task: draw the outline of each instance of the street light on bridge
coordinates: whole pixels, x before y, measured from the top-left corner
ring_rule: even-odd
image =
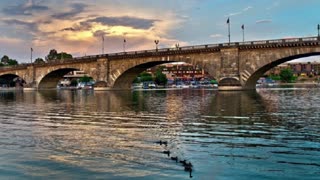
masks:
[[[32,56],[33,52],[33,48],[31,46],[31,58],[30,56],[31,60],[31,65],[33,63],[33,59]]]
[[[154,41],[156,45],[156,51],[158,51],[158,48],[159,40],[156,40]]]
[[[228,34],[229,44],[230,46],[230,18],[229,16],[226,23],[228,24]]]
[[[245,38],[244,33],[244,24],[242,24],[241,29],[242,29],[243,37],[243,43],[245,40],[244,36]]]
[[[180,46],[179,43],[176,43],[175,46],[177,50],[178,50]]]
[[[320,25],[319,23],[317,27],[318,31],[318,37],[320,37]]]

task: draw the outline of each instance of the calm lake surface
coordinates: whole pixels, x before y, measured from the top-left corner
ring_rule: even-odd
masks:
[[[216,180],[225,179],[319,179],[320,175],[320,88],[271,88],[269,89],[259,89],[253,92],[219,92],[215,90],[194,90],[190,89],[153,91],[108,91],[104,92],[84,91],[51,91],[29,92],[0,92],[0,179],[149,179],[190,179],[189,173],[185,172],[181,163],[173,161],[163,151],[169,150],[172,156],[189,161],[193,164],[192,179],[212,179]],[[160,140],[168,142],[167,146],[155,143]]]

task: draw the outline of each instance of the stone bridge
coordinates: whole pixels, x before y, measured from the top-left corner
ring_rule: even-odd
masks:
[[[305,38],[298,38],[256,41],[203,45],[140,51],[125,52],[90,56],[79,57],[71,59],[57,60],[53,62],[41,64],[25,64],[14,66],[0,68],[0,78],[11,79],[18,77],[24,79],[26,83],[25,87],[30,87],[38,89],[55,88],[59,80],[66,74],[71,71],[78,70],[84,71],[96,81],[99,86],[112,89],[127,89],[131,87],[132,82],[137,75],[147,69],[154,66],[166,63],[175,62],[184,62],[192,64],[202,68],[218,81],[219,89],[224,90],[238,90],[255,89],[255,85],[258,79],[266,72],[276,66],[283,63],[294,59],[311,56],[320,55],[320,37],[307,37]]]

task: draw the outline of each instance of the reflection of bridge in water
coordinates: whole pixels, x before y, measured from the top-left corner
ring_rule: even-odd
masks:
[[[223,90],[242,89],[254,89],[257,80],[267,71],[280,64],[294,59],[311,56],[320,55],[320,37],[309,37],[307,38],[301,38],[270,40],[263,41],[241,42],[232,43],[191,46],[176,48],[168,48],[153,50],[137,51],[87,56],[65,60],[57,60],[53,62],[42,64],[28,64],[11,67],[2,67],[0,70],[0,78],[8,80],[19,77],[25,80],[26,86],[38,89],[55,88],[58,82],[63,76],[71,71],[78,70],[84,71],[94,79],[99,87],[118,89],[128,89],[136,76],[148,68],[161,64],[172,62],[184,62],[192,64],[202,68],[218,81],[219,89]]]

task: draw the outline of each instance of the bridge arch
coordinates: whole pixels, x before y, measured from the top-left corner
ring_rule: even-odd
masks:
[[[244,86],[244,89],[255,89],[256,83],[260,77],[262,77],[266,72],[279,65],[286,62],[301,58],[309,57],[314,56],[319,56],[320,54],[320,47],[318,52],[303,52],[292,55],[287,55],[289,56],[278,58],[280,59],[269,60],[268,63],[265,64],[255,70],[254,71],[247,80]],[[247,70],[245,70],[246,72],[251,71],[253,70],[251,69]]]
[[[113,86],[113,88],[118,89],[130,89],[133,81],[138,75],[149,68],[151,68],[158,65],[163,64],[174,62],[175,61],[164,61],[166,62],[160,61],[155,61],[153,62],[149,62],[141,64],[138,65],[125,70],[123,72],[119,71],[118,73],[120,74],[115,80]]]
[[[131,88],[132,83],[135,78],[142,72],[147,69],[153,67],[157,65],[175,62],[183,62],[197,66],[205,70],[211,76],[215,78],[219,76],[218,70],[219,66],[217,62],[221,61],[220,60],[220,56],[215,53],[206,52],[202,53],[194,53],[190,52],[189,54],[181,54],[173,52],[168,55],[161,55],[164,53],[155,53],[154,55],[147,57],[142,56],[137,58],[137,57],[130,58],[130,56],[126,57],[122,59],[111,59],[109,67],[110,71],[109,73],[108,86],[113,88],[120,89],[126,89]]]
[[[81,71],[81,69],[75,68],[61,68],[52,71],[42,77],[39,78],[38,89],[49,89],[56,88],[58,83],[62,79],[64,75],[68,74],[69,72],[76,71]],[[90,76],[90,74],[87,75]]]
[[[62,79],[64,75],[68,74],[69,72],[78,70],[80,69],[70,68],[61,68],[63,69],[58,69],[50,72],[41,78],[38,85],[38,89],[47,89],[56,88],[57,85],[59,81],[60,80]]]
[[[15,74],[4,74],[0,75],[0,86],[3,87],[17,87],[15,86],[23,87],[26,81],[21,77]]]

